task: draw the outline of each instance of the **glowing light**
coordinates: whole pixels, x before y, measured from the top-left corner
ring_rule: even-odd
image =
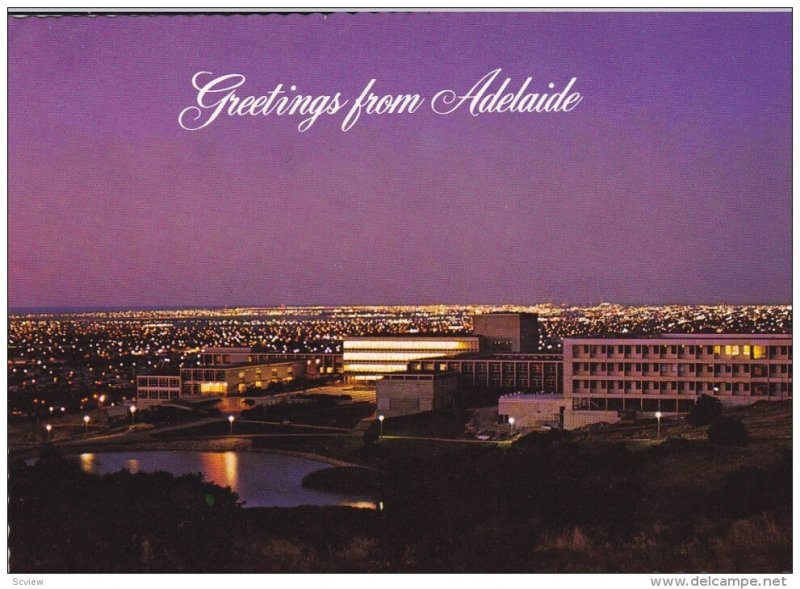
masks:
[[[227,393],[227,389],[228,385],[226,382],[201,382],[200,385],[200,390],[201,394],[223,394]]]
[[[449,350],[469,351],[478,349],[478,343],[477,339],[454,340],[427,340],[420,338],[401,339],[385,339],[384,340],[376,339],[343,340],[343,349],[347,349],[363,351],[372,350],[402,350],[419,351],[432,350],[436,351]]]
[[[92,473],[94,469],[95,454],[90,453],[84,453],[80,455],[80,462],[82,470],[87,473]]]

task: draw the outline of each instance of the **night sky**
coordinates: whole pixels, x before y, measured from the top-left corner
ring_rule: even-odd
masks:
[[[24,18],[9,20],[9,303],[11,307],[450,303],[787,303],[791,301],[791,13],[379,14]],[[357,96],[372,77],[378,93],[420,93],[427,101],[415,114],[364,117],[346,134],[340,130],[342,116],[321,116],[307,133],[297,132],[298,117],[222,117],[203,130],[188,132],[178,126],[178,114],[197,99],[191,76],[202,71],[247,76],[241,94],[264,95],[279,83],[297,86],[300,93]],[[502,68],[514,91],[530,75],[532,92],[563,86],[574,76],[583,101],[570,113],[436,115],[429,108],[429,97],[445,87],[463,92],[494,68]]]

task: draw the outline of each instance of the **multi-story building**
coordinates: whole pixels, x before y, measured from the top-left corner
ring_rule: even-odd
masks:
[[[159,375],[137,375],[137,403],[144,408],[154,405],[179,399],[181,392],[181,378],[179,374],[163,374]]]
[[[637,338],[565,338],[563,343],[564,357],[564,395],[567,406],[565,426],[569,429],[590,423],[616,420],[622,411],[653,415],[658,411],[665,415],[686,412],[700,395],[714,396],[727,405],[749,404],[762,399],[785,399],[791,397],[792,369],[792,335],[679,334]]]
[[[539,330],[538,315],[530,313],[518,313],[497,312],[473,316],[473,334],[482,337],[482,351],[492,353],[533,353],[537,351],[539,344]]]
[[[409,372],[430,371],[452,371],[459,374],[461,385],[472,388],[505,389],[519,389],[538,393],[563,394],[563,360],[560,354],[510,354],[468,354],[450,358],[443,357],[410,362],[408,368]]]
[[[301,362],[280,362],[282,363],[218,365],[206,367],[188,368],[181,368],[181,393],[185,396],[241,394],[252,388],[265,389],[272,383],[283,382],[290,382],[294,379],[304,374],[305,364]]]
[[[341,374],[343,370],[343,363],[342,354],[332,353],[302,352],[284,352],[262,351],[249,347],[225,347],[223,348],[205,348],[200,355],[200,362],[202,366],[210,366],[238,364],[262,364],[276,362],[295,362],[300,361],[306,364],[306,374],[312,377]]]
[[[137,402],[146,407],[183,398],[200,398],[206,396],[223,396],[246,393],[250,389],[267,389],[271,383],[289,382],[301,376],[317,377],[326,374],[332,374],[337,363],[327,355],[314,355],[267,353],[254,352],[252,348],[240,347],[226,348],[206,348],[201,354],[200,366],[180,368],[179,374],[154,374],[137,376]]]
[[[343,356],[344,372],[349,382],[376,381],[386,374],[407,372],[409,362],[430,358],[443,358],[454,357],[465,353],[478,352],[480,348],[480,338],[476,336],[365,336],[346,338],[343,342]]]

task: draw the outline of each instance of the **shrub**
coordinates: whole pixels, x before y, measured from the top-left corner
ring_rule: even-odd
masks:
[[[746,429],[741,420],[725,416],[719,416],[710,426],[708,432],[708,440],[717,445],[725,446],[741,444],[745,442],[748,436]]]
[[[371,427],[365,431],[363,435],[363,442],[368,445],[373,444],[377,442],[379,438],[379,433],[373,428]]]
[[[700,397],[691,408],[687,417],[687,422],[693,426],[702,426],[711,424],[714,420],[718,418],[722,412],[722,405],[719,399],[706,395],[701,395]]]

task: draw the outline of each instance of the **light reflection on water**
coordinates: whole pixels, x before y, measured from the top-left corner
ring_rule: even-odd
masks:
[[[366,497],[340,495],[304,488],[301,483],[304,476],[314,471],[331,467],[325,463],[301,457],[277,454],[250,452],[141,451],[129,452],[84,453],[80,455],[80,465],[85,472],[92,474],[107,474],[126,469],[133,473],[163,471],[178,475],[200,472],[205,480],[234,490],[245,503],[245,507],[290,507],[302,505],[336,505],[375,509],[375,503]]]

